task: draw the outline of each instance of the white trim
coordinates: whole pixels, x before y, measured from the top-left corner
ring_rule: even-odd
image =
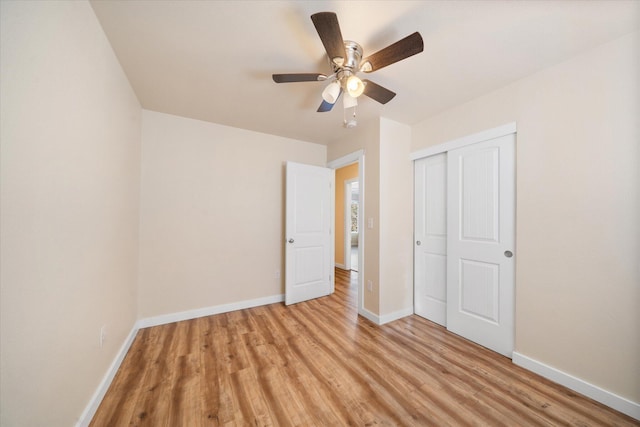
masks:
[[[327,163],[327,168],[337,169],[359,161],[364,154],[364,148],[351,153],[337,159],[331,161]]]
[[[511,134],[516,133],[517,129],[516,122],[512,122],[501,126],[483,131],[429,147],[416,151],[410,154],[410,159],[415,160],[455,149],[459,148],[479,142],[481,142]]]
[[[634,402],[585,381],[562,371],[514,351],[512,359],[513,363],[586,396],[612,408],[640,421],[640,403]]]
[[[231,303],[208,307],[180,312],[140,319],[137,324],[139,328],[143,328],[160,325],[212,315],[234,311],[270,304],[284,302],[284,294],[280,294],[271,296]]]
[[[383,315],[379,316],[380,323],[378,324],[382,325],[408,316],[414,314],[413,307],[407,307],[407,308],[390,313]]]
[[[132,344],[139,329],[136,322],[131,330],[99,385],[76,424],[76,427],[87,427],[90,423],[112,382],[123,360]]]
[[[375,314],[364,308],[359,312],[359,314],[377,325],[381,326],[385,324],[402,318],[410,315],[414,314],[413,307],[409,307],[404,309],[380,316]]]
[[[349,271],[344,264],[336,263],[335,262],[335,267],[346,271]]]
[[[365,308],[363,308],[357,313],[377,325],[381,325],[379,316],[371,312]]]

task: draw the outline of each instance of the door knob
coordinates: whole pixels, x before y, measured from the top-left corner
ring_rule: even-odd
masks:
[[[504,252],[505,257],[510,258],[514,255],[513,254],[511,251],[508,250]]]
[[[419,241],[416,241],[416,245],[420,246],[421,245],[421,241],[417,240]]]
[[[291,238],[287,241],[290,243],[294,243],[294,239],[292,238]]]

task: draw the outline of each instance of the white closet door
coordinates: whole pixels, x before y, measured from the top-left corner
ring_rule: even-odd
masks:
[[[514,269],[515,177],[515,133],[448,152],[447,177],[448,182],[447,267],[447,328],[453,332],[511,358],[514,338]]]
[[[447,157],[446,152],[415,161],[414,167],[415,191],[415,218],[414,265],[415,270],[414,285],[415,289],[414,306],[415,313],[439,324],[446,326],[446,271],[447,249],[446,235],[447,231]]]

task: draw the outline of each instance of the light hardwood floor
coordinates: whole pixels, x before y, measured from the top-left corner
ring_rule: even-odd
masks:
[[[288,307],[276,304],[140,330],[91,424],[95,427],[137,425],[160,426],[227,426],[256,425],[342,426],[399,425],[438,426],[452,425],[511,426],[639,426],[639,422],[513,365],[510,360],[448,332],[443,328],[417,316],[411,316],[380,327],[356,315],[355,274],[336,269],[336,291],[334,295]]]

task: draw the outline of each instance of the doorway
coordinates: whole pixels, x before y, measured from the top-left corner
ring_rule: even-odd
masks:
[[[352,270],[352,264],[354,260],[357,268],[358,255],[357,252],[359,246],[358,223],[353,224],[352,209],[359,212],[359,180],[358,175],[359,165],[357,162],[335,169],[335,180],[336,184],[335,199],[335,267],[341,269],[349,271]]]
[[[363,230],[365,181],[364,177],[365,163],[364,150],[359,150],[327,163],[328,167],[336,170],[336,184],[335,189],[336,197],[334,253],[335,257],[335,267],[343,270],[352,271],[352,264],[355,264],[357,271],[357,291],[358,313],[363,314],[363,279],[365,268],[364,246],[366,237]],[[345,205],[351,205],[351,198],[357,201],[357,213],[355,217],[355,227],[357,239],[352,246],[351,237],[351,213],[346,214]],[[341,168],[343,172],[346,168],[351,168],[351,174],[342,176]],[[348,191],[346,187],[346,181],[350,181]],[[345,232],[348,225],[348,233]],[[345,239],[348,234],[349,240]]]
[[[344,254],[344,262],[345,270],[350,270],[358,273],[358,260],[359,236],[360,231],[358,227],[359,207],[359,187],[358,178],[345,181],[344,201],[344,245],[345,249]]]

